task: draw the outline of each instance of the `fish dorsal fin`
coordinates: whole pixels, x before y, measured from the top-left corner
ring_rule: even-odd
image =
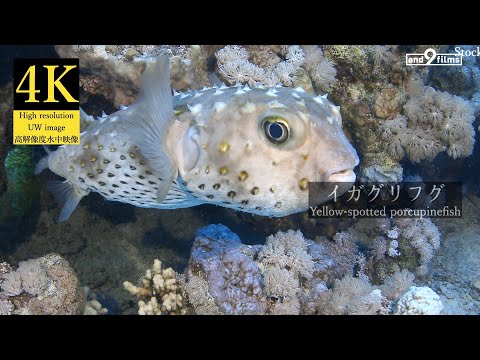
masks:
[[[80,110],[80,131],[83,132],[91,123],[95,121],[94,117],[93,116],[89,116],[81,107]]]
[[[74,186],[68,182],[56,181],[49,181],[47,184],[47,188],[52,194],[56,200],[62,208],[57,221],[62,222],[68,219],[75,209],[80,201],[84,196],[88,195],[89,191],[82,190]]]
[[[170,70],[169,59],[166,55],[158,58],[157,62],[147,67],[142,77],[142,85],[139,98],[136,103],[128,108],[125,114],[125,118],[128,129],[134,143],[138,146],[149,163],[155,174],[162,180],[157,191],[157,201],[161,203],[166,197],[171,184],[177,178],[178,172],[178,167],[175,160],[169,152],[166,146],[166,132],[174,116],[170,84]]]

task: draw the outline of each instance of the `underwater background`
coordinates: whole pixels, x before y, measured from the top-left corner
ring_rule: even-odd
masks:
[[[57,46],[0,46],[0,314],[440,314],[479,314],[480,308],[480,155],[478,141],[480,106],[480,61],[477,56],[463,56],[463,66],[405,66],[405,53],[421,54],[431,47],[438,53],[453,53],[457,47],[474,54],[478,46],[440,45],[362,46],[358,45],[288,46],[284,45],[200,46],[61,45]],[[229,87],[235,84],[298,87],[314,95],[328,94],[328,99],[340,107],[344,131],[359,155],[360,163],[354,170],[360,181],[402,182],[461,181],[463,185],[463,218],[444,219],[311,219],[306,212],[279,218],[264,217],[211,205],[171,210],[146,209],[107,200],[93,192],[85,198],[67,221],[58,224],[59,207],[44,185],[60,178],[49,170],[33,175],[35,165],[46,153],[41,146],[12,146],[13,58],[80,58],[80,105],[87,114],[97,117],[117,111],[121,105],[130,105],[138,95],[141,75],[148,63],[154,62],[160,54],[170,56],[171,86],[176,91],[196,90],[212,85],[212,73]]]

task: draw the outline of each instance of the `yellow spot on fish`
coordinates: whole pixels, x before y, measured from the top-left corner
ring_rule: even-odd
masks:
[[[205,169],[205,173],[208,174],[210,172],[210,168],[208,165]]]
[[[69,171],[71,172],[75,171],[74,170],[73,166],[69,166]]]
[[[116,150],[116,148],[114,147],[110,147],[110,152],[115,152]]]
[[[308,179],[304,178],[302,178],[299,182],[300,189],[303,191],[306,191],[308,188],[308,183],[309,183]]]
[[[99,145],[98,148],[99,151],[103,150],[103,145]]]
[[[270,187],[270,192],[275,193],[277,188],[276,187],[275,185],[274,185]]]
[[[91,157],[90,162],[94,162],[98,159],[97,158],[96,156],[92,156],[92,159]]]
[[[139,150],[138,146],[135,146],[134,148],[137,152]]]
[[[226,175],[228,172],[228,168],[226,166],[222,166],[219,170],[220,174],[222,175]]]
[[[135,158],[136,155],[133,153],[129,153],[129,155],[131,158]]]
[[[255,187],[251,189],[251,194],[253,195],[257,195],[259,191],[259,188],[257,187]]]
[[[81,160],[80,165],[82,167],[86,166],[85,165],[85,161],[83,160]]]
[[[97,173],[99,174],[103,173],[103,170],[101,169],[97,169]]]
[[[308,154],[304,154],[306,155],[303,155],[303,159],[306,160],[308,159]]]
[[[90,144],[87,142],[86,142],[83,147],[83,149],[88,150],[90,149]]]
[[[174,115],[177,116],[178,116],[184,113],[185,111],[185,109],[181,109],[177,110],[174,110]]]
[[[227,142],[222,142],[219,146],[219,151],[223,153],[225,153],[229,150],[230,146]]]
[[[238,178],[239,178],[240,181],[243,181],[247,179],[249,175],[248,176],[248,172],[244,171],[241,171]]]

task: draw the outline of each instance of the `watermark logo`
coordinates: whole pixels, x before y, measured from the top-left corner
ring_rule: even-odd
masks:
[[[413,218],[457,218],[462,217],[462,184],[458,182],[417,182],[383,183],[358,182],[352,183],[317,182],[309,182],[309,217],[314,218],[400,218],[404,217]]]
[[[424,53],[420,54],[413,53],[409,54],[406,54],[406,65],[409,66],[461,66],[463,58],[462,54],[458,52],[454,53],[439,53],[437,54],[435,50],[431,48],[427,48]]]
[[[75,145],[80,143],[79,79],[79,59],[14,59],[14,100],[13,123],[13,143],[19,145]]]

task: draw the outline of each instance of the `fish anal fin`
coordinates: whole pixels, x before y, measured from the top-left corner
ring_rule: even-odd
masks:
[[[58,218],[58,222],[62,222],[68,219],[84,196],[88,195],[89,192],[81,189],[77,188],[68,182],[56,181],[48,181],[47,184],[47,189],[51,192],[55,199],[62,208]]]

